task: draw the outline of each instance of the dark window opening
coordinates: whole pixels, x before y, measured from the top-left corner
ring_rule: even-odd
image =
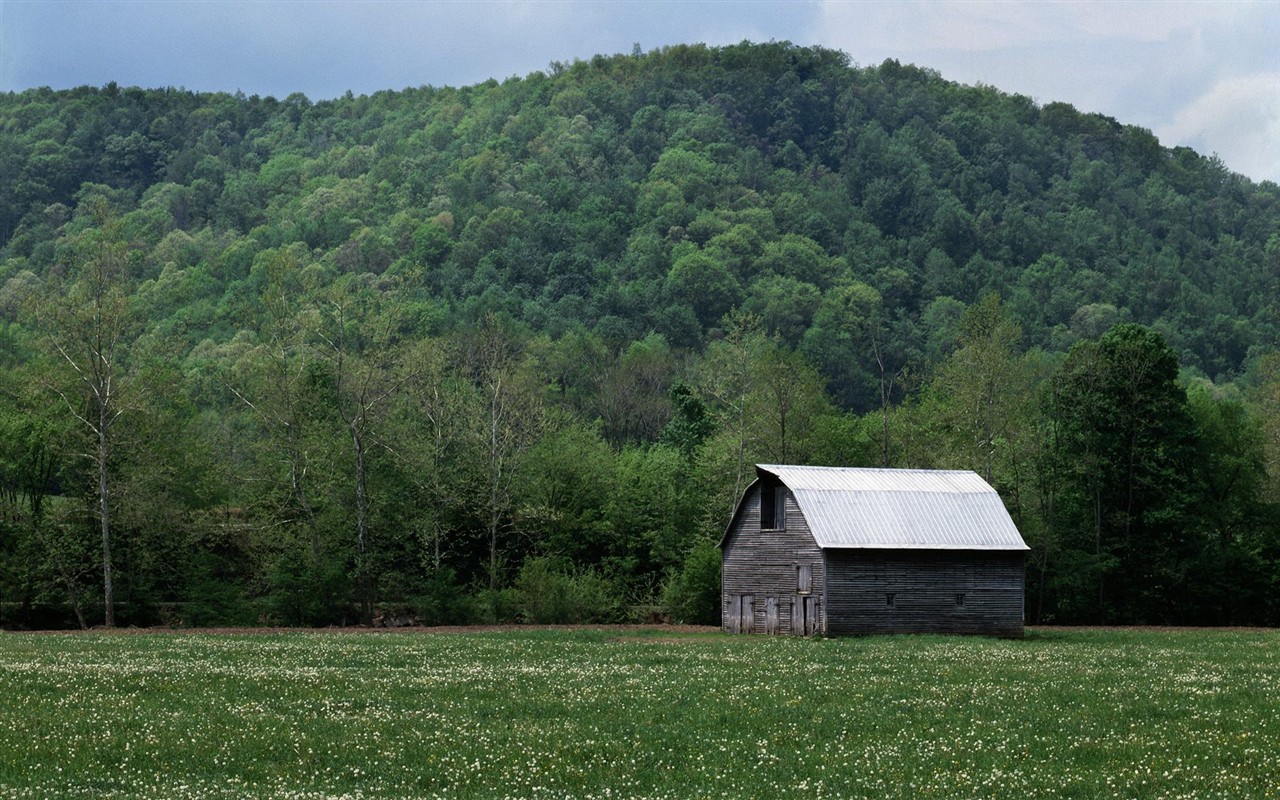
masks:
[[[886,593],[885,597],[886,599],[886,606],[892,607],[895,606],[895,593]]]
[[[965,594],[961,593],[957,593],[955,596],[955,604],[957,607],[964,606],[965,602]]]
[[[760,524],[762,531],[771,529],[780,530],[785,528],[786,490],[783,486],[766,484],[761,486],[760,511]]]

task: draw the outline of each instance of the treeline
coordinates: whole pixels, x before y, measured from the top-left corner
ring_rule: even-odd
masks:
[[[1165,150],[1148,132],[1064,106],[956,84],[897,62],[860,70],[829,50],[749,44],[721,49],[685,47],[564,65],[521,79],[460,89],[426,88],[320,102],[115,87],[0,96],[0,616],[6,624],[280,623],[717,618],[718,538],[755,462],[975,468],[1000,489],[1030,544],[1028,616],[1047,622],[1277,623],[1280,376],[1273,302],[1280,268],[1280,188],[1255,184],[1186,149]]]

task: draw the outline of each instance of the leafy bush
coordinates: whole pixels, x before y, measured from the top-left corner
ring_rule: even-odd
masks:
[[[675,622],[714,625],[720,623],[720,599],[721,551],[715,544],[706,540],[699,540],[687,554],[679,571],[672,575],[663,588],[662,602],[670,619]]]
[[[520,615],[520,595],[515,589],[503,589],[499,590],[483,588],[468,596],[464,602],[464,617],[471,624],[490,624],[509,623],[519,621]]]
[[[618,621],[621,605],[617,592],[611,582],[593,570],[561,570],[553,559],[534,558],[525,562],[515,582],[515,588],[521,621],[536,624],[572,624]]]
[[[268,614],[274,621],[287,625],[317,626],[344,623],[355,617],[350,604],[351,588],[346,572],[341,564],[333,561],[321,561],[317,563],[299,556],[285,554],[277,563],[271,577],[272,588],[267,603]]]
[[[421,592],[414,598],[412,604],[418,620],[422,625],[437,625],[460,624],[468,621],[468,608],[462,588],[457,584],[455,571],[447,567],[442,567],[424,581]]]

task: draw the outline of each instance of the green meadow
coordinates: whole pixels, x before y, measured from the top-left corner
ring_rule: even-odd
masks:
[[[1026,797],[1221,798],[1280,797],[1280,631],[1033,630],[1021,641],[941,637],[885,637],[831,640],[671,633],[659,630],[529,630],[445,634],[294,632],[233,635],[200,633],[0,635],[0,798],[925,798]]]

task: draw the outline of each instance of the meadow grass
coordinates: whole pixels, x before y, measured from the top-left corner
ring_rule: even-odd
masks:
[[[793,798],[962,798],[985,797],[1280,798],[1280,632],[1202,631],[1033,631],[1022,641],[942,637],[884,637],[830,640],[574,630],[531,630],[440,635],[303,633],[0,635],[0,798]]]

